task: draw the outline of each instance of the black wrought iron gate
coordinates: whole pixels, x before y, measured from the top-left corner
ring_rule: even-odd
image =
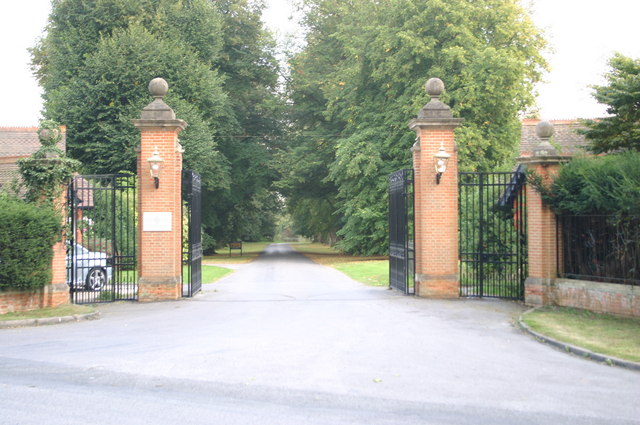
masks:
[[[182,238],[183,254],[183,274],[182,297],[191,297],[198,293],[201,289],[202,283],[202,254],[203,250],[202,246],[201,221],[201,178],[199,174],[193,171],[183,169],[182,180],[183,220]]]
[[[390,287],[400,290],[408,294],[413,294],[415,290],[414,280],[415,276],[414,232],[413,219],[414,215],[413,208],[414,203],[413,186],[413,169],[403,169],[389,175],[389,277]]]
[[[519,167],[517,172],[459,173],[459,211],[460,297],[490,297],[522,300],[524,296],[524,281],[527,276],[527,255],[525,174]]]
[[[67,272],[67,283],[70,287],[72,302],[79,304],[109,302],[120,300],[137,300],[138,296],[136,257],[137,233],[136,204],[136,177],[130,174],[77,175],[68,186]]]

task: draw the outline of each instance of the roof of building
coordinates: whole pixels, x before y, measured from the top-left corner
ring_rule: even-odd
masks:
[[[0,188],[11,182],[19,176],[18,169],[16,162],[18,159],[28,157],[41,147],[38,135],[38,127],[0,127]],[[57,145],[62,151],[66,151],[66,127],[61,126],[62,137],[61,141]]]
[[[0,127],[0,157],[22,157],[30,155],[41,147],[37,131],[39,127]],[[61,150],[65,151],[66,145],[66,127],[62,126],[61,129],[63,136],[61,142],[57,145]]]
[[[551,144],[558,149],[558,154],[563,155],[579,155],[585,153],[586,140],[583,135],[578,134],[576,130],[585,128],[579,120],[547,120],[554,126],[554,134],[550,140]],[[520,156],[531,156],[534,148],[540,143],[540,139],[536,136],[536,125],[542,120],[538,119],[527,119],[522,120],[521,133]]]

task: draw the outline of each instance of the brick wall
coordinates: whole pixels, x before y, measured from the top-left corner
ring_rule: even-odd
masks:
[[[558,264],[563,263],[559,255],[562,251],[557,238],[558,232],[555,213],[544,204],[538,192],[533,187],[527,187],[529,275],[525,282],[525,303],[533,306],[554,305],[585,309],[597,312],[640,317],[640,288],[634,286],[557,278],[558,274]],[[564,160],[559,157],[520,159],[524,162],[528,162],[528,170],[532,170],[547,180],[558,172],[560,162]]]
[[[640,287],[635,286],[587,281],[568,279],[555,279],[548,291],[549,297],[549,304],[584,309],[601,313],[607,313],[628,316],[640,317]]]
[[[42,308],[55,307],[69,303],[69,288],[65,283],[60,284],[52,284],[38,290],[24,291],[0,291],[0,314],[15,312],[29,311]]]

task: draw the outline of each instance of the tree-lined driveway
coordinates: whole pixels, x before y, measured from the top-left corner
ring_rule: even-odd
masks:
[[[515,303],[477,300],[437,301],[404,296],[383,288],[366,287],[329,268],[312,263],[286,245],[274,244],[259,258],[214,285],[205,285],[204,293],[193,299],[173,303],[104,305],[102,320],[49,327],[2,330],[0,334],[0,424],[108,424],[409,424],[640,424],[640,373],[598,364],[551,349],[523,334],[510,323],[524,308]]]

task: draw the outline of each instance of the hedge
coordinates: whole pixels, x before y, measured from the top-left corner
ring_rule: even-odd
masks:
[[[0,290],[15,289],[22,290],[40,288],[51,282],[51,261],[53,254],[52,245],[60,239],[61,231],[61,218],[52,208],[42,205],[37,206],[5,195],[0,194]]]
[[[627,152],[600,157],[594,157],[576,158],[561,167],[559,174],[555,177],[550,185],[543,184],[540,178],[534,174],[529,174],[530,180],[542,195],[543,199],[557,213],[580,215],[612,215],[621,216],[638,214],[640,210],[640,152]]]

